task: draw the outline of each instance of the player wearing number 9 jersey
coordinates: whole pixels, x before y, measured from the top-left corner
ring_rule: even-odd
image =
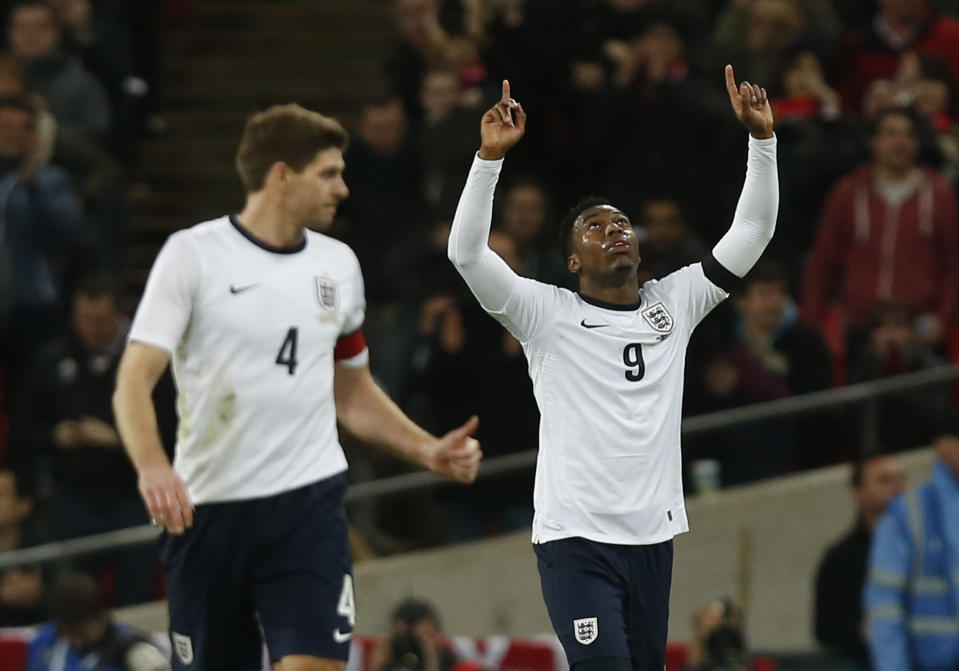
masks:
[[[569,270],[579,277],[579,293],[517,276],[488,246],[494,192],[504,155],[523,135],[527,117],[504,81],[502,100],[484,115],[481,125],[482,140],[456,212],[449,241],[449,256],[485,310],[497,319],[522,343],[541,416],[532,533],[548,612],[574,671],[655,670],[664,668],[673,536],[688,531],[681,481],[680,431],[685,352],[692,331],[756,262],[773,234],[778,204],[775,137],[764,89],[744,83],[738,88],[727,65],[727,86],[733,110],[750,132],[746,180],[732,227],[702,261],[639,287],[637,276],[640,252],[629,217],[602,198],[587,199],[573,208],[561,225],[561,240]]]
[[[162,546],[168,592],[174,668],[250,670],[261,668],[262,630],[271,658],[284,671],[343,669],[356,616],[343,503],[347,463],[337,437],[337,420],[352,434],[462,483],[474,480],[481,453],[472,437],[477,418],[437,439],[410,421],[372,381],[362,329],[365,303],[359,261],[346,245],[307,228],[327,228],[348,190],[342,178],[347,134],[337,122],[295,105],[285,105],[250,117],[236,161],[248,196],[242,212],[200,224],[170,236],[152,268],[119,370],[114,405],[123,443],[138,472],[140,491],[154,521],[168,532]],[[178,392],[179,430],[173,467],[160,444],[150,392],[171,358]]]

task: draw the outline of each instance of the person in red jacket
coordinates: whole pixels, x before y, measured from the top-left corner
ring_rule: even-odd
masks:
[[[873,161],[841,179],[830,193],[804,273],[802,314],[807,322],[819,325],[832,302],[839,301],[846,323],[853,328],[865,329],[879,299],[896,298],[906,303],[919,320],[926,342],[938,342],[953,319],[959,297],[959,235],[955,195],[949,182],[933,171],[917,165],[918,143],[917,130],[918,118],[913,110],[893,108],[879,112],[870,126]]]
[[[959,79],[959,20],[936,14],[926,0],[878,0],[878,11],[871,24],[862,29],[851,31],[843,45],[841,82],[839,88],[841,98],[851,114],[858,117],[866,89],[876,79],[891,79],[896,75],[903,54],[915,53],[935,56],[948,63],[955,77]]]

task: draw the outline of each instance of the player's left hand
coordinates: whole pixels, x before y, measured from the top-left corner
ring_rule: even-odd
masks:
[[[773,137],[773,114],[767,98],[766,90],[758,86],[744,81],[737,87],[735,81],[733,67],[726,64],[725,71],[725,78],[727,90],[733,110],[737,118],[747,129],[752,136],[758,139],[767,139]]]
[[[437,440],[429,457],[426,464],[429,469],[438,474],[464,484],[472,483],[476,478],[482,456],[479,442],[472,437],[479,425],[479,419],[474,415],[464,425],[449,432]]]

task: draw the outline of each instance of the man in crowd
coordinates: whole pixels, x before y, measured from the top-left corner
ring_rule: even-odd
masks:
[[[168,671],[170,667],[167,657],[142,634],[127,626],[115,623],[101,601],[95,581],[83,573],[65,573],[59,576],[51,591],[50,604],[54,621],[39,628],[28,648],[26,671],[50,671],[54,669],[66,671]]]
[[[818,641],[832,651],[857,664],[857,668],[869,668],[862,607],[863,587],[865,583],[870,543],[881,515],[892,500],[901,493],[904,487],[903,473],[897,460],[890,456],[874,456],[855,462],[852,468],[851,485],[857,508],[856,524],[847,534],[828,549],[817,570],[815,599],[815,634]]]
[[[959,668],[959,511],[959,423],[954,421],[935,441],[936,458],[930,480],[893,501],[879,521],[870,552],[868,581],[863,597],[868,624],[868,640],[873,666],[877,671],[926,670],[943,670]]]
[[[956,224],[956,201],[952,185],[931,170],[918,166],[917,117],[909,110],[893,108],[881,111],[871,123],[872,162],[841,179],[829,196],[804,276],[803,313],[809,324],[819,324],[833,300],[838,301],[849,324],[859,332],[866,328],[878,302],[885,297],[904,300],[913,313],[926,321],[928,341],[940,341],[953,318],[959,297],[959,228]]]
[[[43,357],[27,385],[15,421],[15,442],[26,458],[48,462],[54,491],[51,506],[52,534],[55,539],[66,539],[149,523],[149,519],[138,496],[136,475],[122,448],[111,405],[114,381],[130,324],[118,307],[118,285],[110,275],[96,274],[81,279],[74,297],[72,327],[68,336]],[[124,551],[115,556],[116,601],[119,606],[153,599],[157,559],[155,547],[148,545]],[[165,445],[170,449],[174,439],[175,423],[172,382],[167,375],[156,396]],[[98,562],[84,567],[95,572],[101,568]]]

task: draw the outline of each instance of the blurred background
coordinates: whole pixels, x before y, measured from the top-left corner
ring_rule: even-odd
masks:
[[[548,640],[520,638],[549,632],[528,540],[538,417],[520,345],[478,307],[445,256],[450,220],[479,140],[478,123],[506,77],[529,115],[528,134],[507,158],[496,198],[491,246],[522,275],[576,289],[554,240],[562,213],[584,195],[605,194],[630,216],[640,236],[644,282],[696,261],[726,232],[745,174],[746,134],[730,112],[722,66],[768,90],[776,118],[782,198],[775,238],[753,273],[696,331],[688,356],[684,416],[684,475],[693,533],[676,541],[671,668],[868,668],[860,598],[871,535],[886,505],[908,485],[921,483],[957,442],[959,262],[959,1],[935,0],[52,0],[0,3],[5,49],[0,55],[0,626],[27,626],[52,617],[49,593],[64,569],[92,577],[101,605],[153,632],[165,629],[156,545],[114,426],[109,397],[129,323],[153,259],[169,233],[242,208],[243,193],[232,162],[245,117],[272,104],[293,101],[339,119],[351,133],[345,178],[351,191],[330,234],[351,244],[362,262],[369,305],[365,327],[375,377],[414,419],[440,433],[478,413],[486,461],[480,481],[469,489],[444,486],[344,436],[354,487],[347,499],[358,581],[359,631],[391,635],[385,648],[370,637],[354,655],[354,668],[385,668],[418,645],[417,669],[438,658],[421,650],[440,640],[443,671],[466,661],[488,668],[553,670],[563,664]],[[167,377],[155,392],[162,432],[171,452],[176,430],[173,381]],[[495,658],[486,653],[511,642],[533,649]]]

